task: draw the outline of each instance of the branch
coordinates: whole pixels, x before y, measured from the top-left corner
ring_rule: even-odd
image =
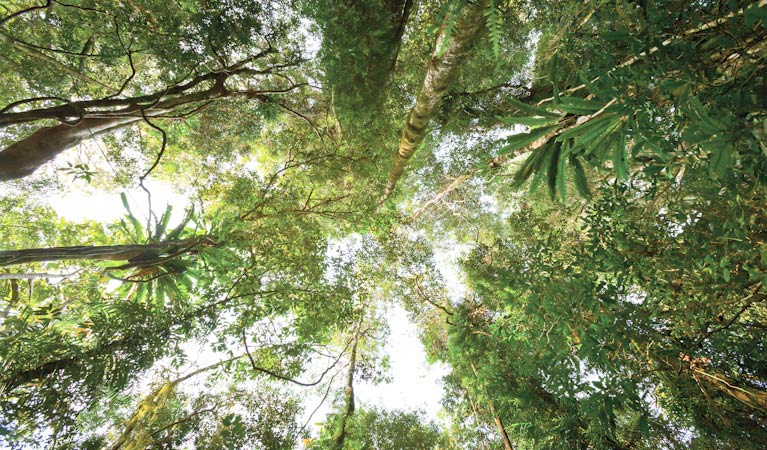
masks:
[[[249,350],[247,343],[247,338],[245,330],[243,328],[243,343],[252,367],[255,371],[264,373],[279,379],[285,381],[301,386],[308,387],[314,386],[320,383],[324,377],[331,369],[335,367],[338,362],[345,353],[348,348],[349,344],[345,348],[328,368],[322,373],[317,381],[308,383],[298,381],[261,367],[257,366]]]
[[[139,178],[141,187],[145,190],[147,189],[143,185],[144,181],[158,165],[165,151],[167,142],[167,135],[165,131],[161,128],[150,121],[146,115],[144,109],[141,109],[141,114],[144,121],[151,127],[158,131],[162,134],[162,143],[161,148],[154,162],[148,170]]]
[[[42,9],[46,9],[50,7],[52,3],[52,0],[46,0],[46,4],[41,6],[35,6],[24,9],[10,15],[0,20],[0,26],[1,26],[10,20],[21,15],[28,13],[35,10]]]

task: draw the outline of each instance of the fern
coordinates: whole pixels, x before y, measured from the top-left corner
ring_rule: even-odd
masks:
[[[451,38],[455,28],[459,14],[466,4],[466,0],[452,0],[445,4],[438,15],[438,19],[443,19],[444,21],[442,30],[443,36],[439,43],[436,54],[437,57],[441,57],[447,47],[447,45]]]
[[[501,12],[496,5],[496,0],[490,0],[487,5],[483,13],[491,42],[494,57],[499,59],[500,53],[500,49],[502,30],[501,21]]]

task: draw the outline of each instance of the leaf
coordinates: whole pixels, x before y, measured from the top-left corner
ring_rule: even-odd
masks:
[[[563,149],[557,157],[556,188],[559,192],[562,203],[566,202],[566,183],[567,179],[566,174],[566,169],[568,160],[568,156],[569,148],[563,144]]]
[[[550,198],[553,200],[556,194],[557,183],[559,163],[561,151],[561,143],[555,142],[553,145],[553,150],[549,159],[549,164],[547,172],[548,178],[548,187]]]
[[[583,99],[582,98],[565,96],[566,97],[559,97],[559,100],[557,104],[557,108],[573,114],[590,114],[598,111],[604,107],[604,103]]]
[[[746,25],[751,26],[760,20],[761,20],[763,26],[767,27],[767,7],[756,4],[753,4],[746,9],[745,8],[744,14]]]
[[[728,145],[705,145],[704,148],[710,149],[711,153],[709,165],[709,172],[711,177],[715,179],[721,179],[730,171],[732,164],[732,156],[731,147]],[[709,141],[709,144],[713,144],[716,142],[720,142],[723,140]]]
[[[591,199],[591,194],[587,178],[583,167],[578,157],[571,155],[570,158],[570,163],[574,170],[574,180],[576,188],[581,196],[588,199]]]
[[[539,116],[555,118],[559,118],[561,116],[559,114],[548,111],[544,109],[532,106],[522,102],[512,97],[507,97],[506,100],[511,106],[518,110],[529,114],[535,116]]]
[[[625,131],[621,128],[618,132],[620,133],[620,137],[613,145],[613,162],[616,173],[618,179],[623,180],[627,180],[629,173],[629,169],[627,161]]]
[[[543,127],[535,129],[529,132],[510,136],[504,140],[505,144],[498,153],[499,155],[504,155],[533,143],[555,129],[558,125],[552,125],[554,126]]]
[[[169,204],[157,223],[155,231],[154,238],[160,240],[167,227],[167,225],[171,216],[172,210],[172,205]]]
[[[557,140],[562,141],[572,138],[577,138],[582,141],[598,136],[608,125],[604,125],[605,122],[609,120],[610,124],[614,123],[615,117],[614,113],[610,113],[600,115],[580,124],[566,130],[558,135]]]
[[[124,207],[126,211],[126,215],[133,227],[133,230],[135,234],[136,242],[143,243],[146,239],[144,232],[144,228],[138,220],[133,214],[130,208],[126,193],[122,192],[120,195]]]
[[[518,171],[514,174],[514,181],[511,187],[518,188],[534,173],[539,173],[548,154],[548,150],[554,144],[550,141],[539,148],[533,151],[524,162]]]
[[[650,432],[650,430],[647,416],[644,414],[639,415],[638,427],[641,433],[645,436],[649,436]]]
[[[523,125],[533,127],[554,124],[558,122],[558,118],[535,117],[519,116],[511,116],[507,117],[499,117],[499,120],[506,124],[515,125]]]

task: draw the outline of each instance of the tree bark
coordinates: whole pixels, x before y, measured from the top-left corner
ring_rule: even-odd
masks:
[[[421,90],[416,99],[416,103],[406,119],[401,138],[388,178],[386,188],[379,202],[380,205],[391,195],[403,173],[407,161],[413,154],[425,136],[427,127],[442,98],[446,93],[455,74],[455,70],[463,59],[481,26],[483,17],[482,13],[486,5],[486,0],[481,0],[473,4],[463,6],[457,17],[451,34],[446,29],[447,18],[444,23],[435,43],[435,47],[430,60]]]
[[[67,260],[140,261],[144,262],[161,258],[183,249],[189,249],[206,241],[206,236],[181,240],[139,245],[78,246],[9,250],[0,251],[0,266],[5,266],[25,263]]]

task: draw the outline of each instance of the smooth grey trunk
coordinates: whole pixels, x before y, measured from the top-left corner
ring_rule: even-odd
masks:
[[[0,181],[4,181],[21,178],[31,174],[42,165],[50,161],[64,151],[79,144],[85,140],[98,135],[111,132],[139,121],[142,118],[130,117],[119,117],[121,118],[84,119],[75,125],[62,124],[39,129],[29,136],[12,144],[0,152]]]

